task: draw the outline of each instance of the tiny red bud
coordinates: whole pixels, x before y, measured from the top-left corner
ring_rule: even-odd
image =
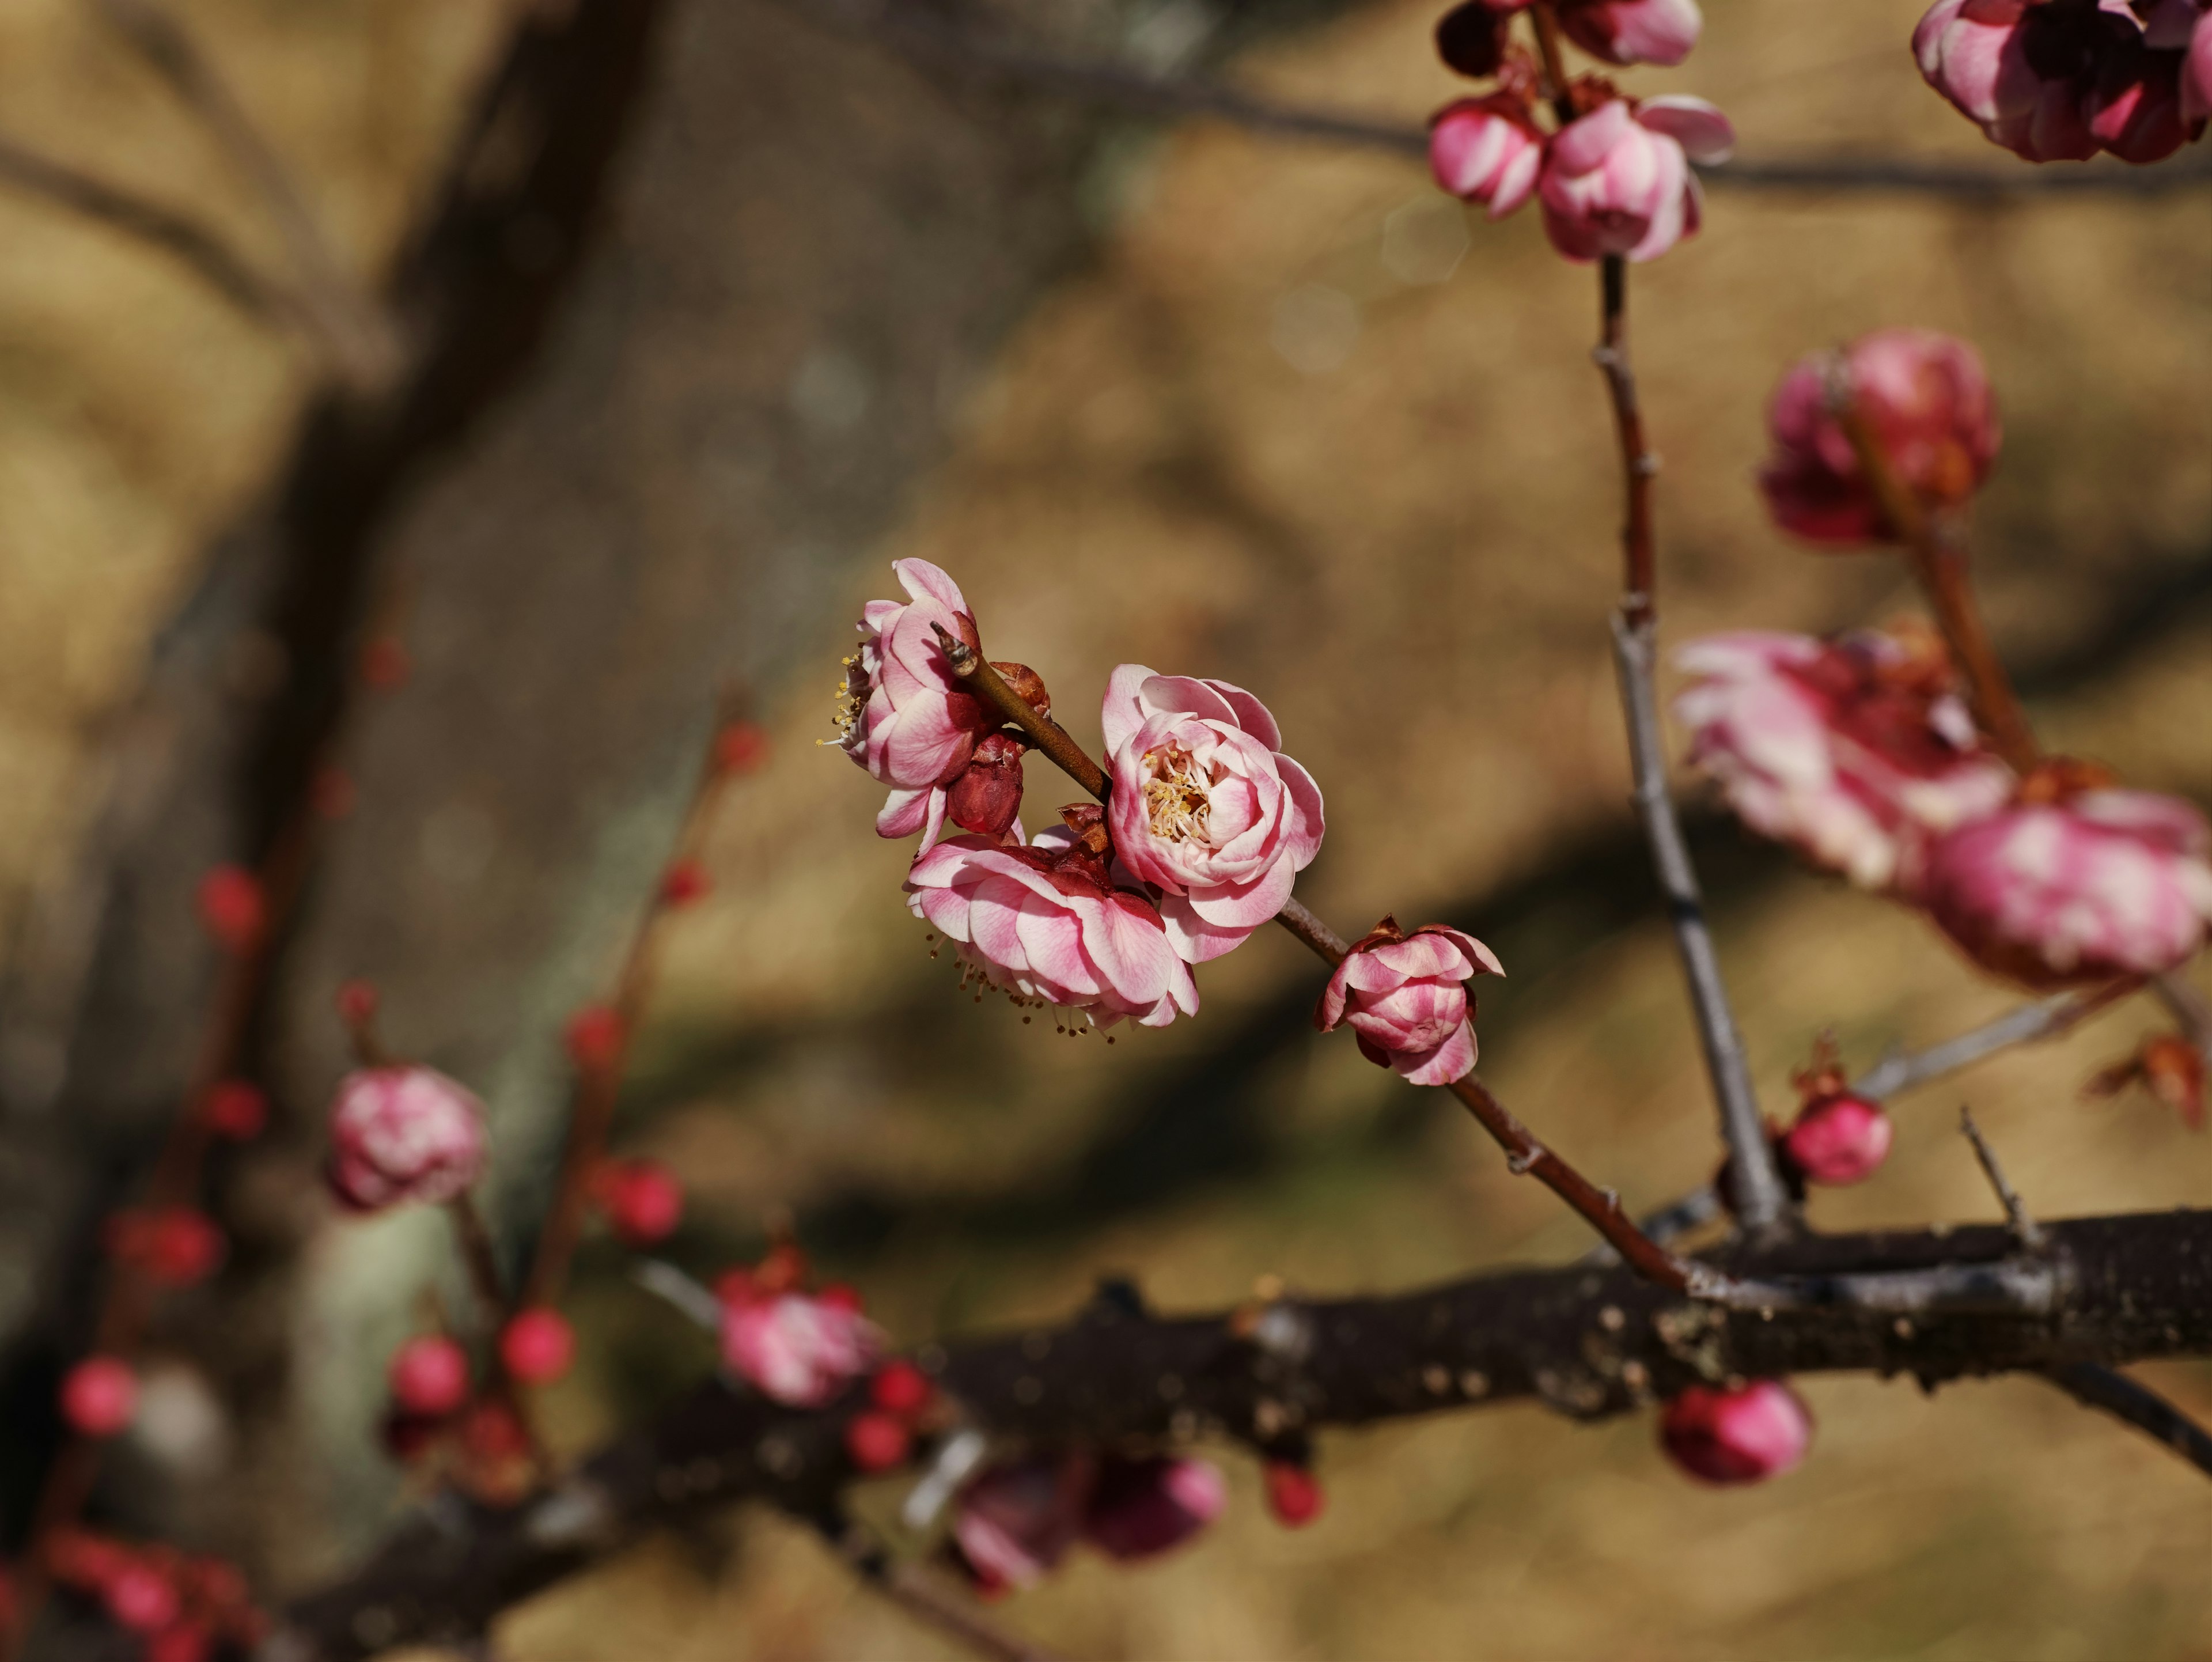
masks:
[[[718,734],[715,747],[716,764],[724,771],[740,774],[753,771],[766,764],[772,751],[772,741],[765,729],[751,721],[738,721],[727,723]]]
[[[1784,1160],[1812,1184],[1837,1186],[1856,1184],[1872,1175],[1885,1160],[1893,1137],[1893,1125],[1877,1102],[1846,1093],[1838,1093],[1809,1100],[1779,1144]]]
[[[501,1357],[509,1373],[520,1382],[533,1385],[549,1384],[565,1374],[573,1362],[575,1345],[574,1332],[568,1323],[555,1311],[541,1308],[524,1311],[510,1320],[500,1336]]]
[[[619,1064],[627,1036],[620,1015],[610,1007],[597,1004],[584,1006],[571,1015],[564,1029],[564,1044],[568,1056],[578,1068],[593,1072],[609,1069]]]
[[[388,1368],[388,1383],[394,1403],[407,1415],[436,1418],[454,1413],[466,1401],[471,1382],[466,1353],[455,1341],[441,1334],[410,1338],[394,1353]]]
[[[266,1125],[269,1111],[268,1096],[257,1086],[245,1080],[220,1081],[209,1091],[204,1110],[209,1128],[217,1135],[230,1141],[245,1141],[258,1135]]]
[[[213,868],[203,877],[197,893],[198,917],[210,935],[225,948],[235,952],[248,948],[259,938],[265,922],[265,906],[261,885],[252,873],[240,865],[225,864]]]
[[[1263,1464],[1263,1476],[1268,1507],[1274,1517],[1287,1527],[1302,1527],[1317,1518],[1325,1507],[1325,1497],[1318,1481],[1306,1467],[1287,1461],[1268,1460]]]
[[[225,1240],[220,1229],[208,1216],[189,1208],[176,1207],[118,1213],[110,1219],[105,1233],[108,1249],[118,1261],[133,1265],[158,1284],[173,1287],[192,1286],[212,1274],[225,1257]]]
[[[710,879],[700,861],[686,859],[673,862],[664,874],[660,891],[664,902],[672,908],[687,905],[708,893],[711,887]]]
[[[911,1362],[897,1359],[886,1365],[871,1381],[871,1397],[878,1407],[891,1414],[910,1416],[920,1412],[930,1402],[934,1388],[926,1375]]]
[[[354,978],[342,983],[336,995],[336,1004],[339,1014],[349,1028],[358,1028],[374,1020],[380,1007],[380,995],[375,985],[366,979]]]
[[[680,1225],[685,1196],[680,1182],[668,1168],[653,1161],[634,1161],[609,1167],[597,1184],[598,1197],[617,1235],[632,1248],[643,1248],[665,1239]]]
[[[107,1438],[118,1433],[130,1424],[137,1408],[137,1380],[130,1367],[121,1361],[110,1356],[94,1355],[79,1362],[64,1377],[59,1398],[63,1415],[74,1430],[88,1437]]]
[[[866,1410],[848,1422],[844,1434],[845,1448],[855,1468],[868,1474],[889,1470],[904,1462],[909,1448],[909,1433],[902,1422],[889,1413]]]
[[[411,657],[404,643],[392,636],[377,636],[366,642],[362,650],[358,665],[361,679],[374,691],[392,691],[404,685],[411,673]]]
[[[103,1600],[111,1616],[120,1625],[139,1632],[149,1633],[169,1627],[179,1616],[180,1600],[173,1583],[157,1570],[145,1563],[130,1562],[118,1568],[103,1587]]]
[[[520,1458],[530,1452],[529,1438],[514,1412],[502,1403],[483,1401],[470,1410],[462,1423],[461,1440],[470,1456],[481,1462],[494,1463]]]

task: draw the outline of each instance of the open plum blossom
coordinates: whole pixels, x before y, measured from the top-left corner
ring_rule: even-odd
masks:
[[[1739,631],[1692,640],[1674,655],[1691,683],[1674,703],[1675,715],[1691,730],[1690,761],[1718,782],[1733,811],[1754,831],[1791,845],[1817,864],[1869,889],[1911,889],[1932,837],[2002,807],[2014,789],[2011,770],[1981,749],[1971,718],[1953,692],[1940,647],[1865,630],[1829,642],[1793,633]]]
[[[918,857],[905,882],[909,908],[953,941],[963,965],[1018,1000],[1053,1004],[1083,1012],[1092,1026],[1109,1028],[1125,1018],[1146,1026],[1162,1026],[1199,1008],[1198,992],[1158,909],[1145,896],[1113,882],[1102,809],[1087,806],[1065,811],[1067,825],[1046,829],[1028,846],[1004,846],[975,836],[948,839]]]
[[[2202,947],[2212,913],[2212,828],[2194,807],[2173,797],[2144,792],[2095,788],[2057,802],[2028,801],[1952,831],[1931,849],[1923,898],[1936,923],[1982,965],[2037,987],[2162,972],[2184,962]]]
[[[1892,327],[1864,335],[1844,350],[1839,364],[1832,354],[1814,353],[1794,365],[1778,386],[1767,413],[1773,452],[1760,472],[1760,484],[1776,522],[1785,529],[1815,542],[1846,545],[1896,538],[1830,405],[1830,377],[1838,372],[1858,414],[1895,478],[1929,508],[1950,508],[1968,499],[1987,477],[1999,447],[2001,431],[1990,389],[1978,355],[1965,342],[1932,331]]]
[[[1123,664],[1111,676],[1101,713],[1112,783],[1108,808],[1114,852],[1133,876],[1159,889],[1159,913],[1176,952],[1188,963],[1201,963],[1231,951],[1278,912],[1291,896],[1296,874],[1315,859],[1325,831],[1322,793],[1303,767],[1280,751],[1280,733],[1269,711],[1250,693],[1225,682],[1158,674],[1143,666]]]
[[[723,1295],[720,1336],[723,1365],[773,1399],[793,1407],[819,1407],[837,1395],[848,1381],[870,1370],[883,1350],[881,1332],[849,1305],[793,1291],[771,1289],[740,1282]]]
[[[1711,104],[1694,98],[1665,97],[1634,103],[1614,98],[1551,136],[1537,187],[1547,234],[1555,248],[1571,261],[1585,262],[1615,254],[1639,263],[1655,259],[1699,228],[1703,192],[1689,163],[1724,161],[1733,149],[1734,132],[1725,116]]]
[[[356,1210],[373,1211],[404,1202],[441,1202],[453,1199],[473,1184],[482,1172],[486,1153],[481,1102],[460,1084],[429,1068],[407,1065],[369,1068],[348,1075],[338,1087],[330,1124],[331,1154],[327,1172],[330,1185],[340,1201]]]
[[[1070,1453],[1000,1463],[988,1467],[963,1488],[956,1504],[951,1543],[955,1561],[988,1596],[1032,1585],[1054,1568],[1079,1541],[1121,1562],[1152,1557],[1183,1544],[1218,1517],[1225,1504],[1226,1487],[1219,1470],[1204,1460],[1159,1457],[1134,1458]]]
[[[1914,31],[1913,48],[1924,79],[1996,143],[2034,162],[2087,159],[2103,150],[2138,164],[2160,160],[2203,131],[2204,111],[2188,88],[2191,0],[1938,0]]]
[[[1348,1021],[1363,1055],[1419,1085],[1445,1086],[1468,1075],[1477,1062],[1478,1047],[1471,1020],[1472,1003],[1463,983],[1478,973],[1504,974],[1497,957],[1482,942],[1461,931],[1437,924],[1423,925],[1407,936],[1387,916],[1338,965],[1316,1006],[1315,1025],[1324,1032]]]
[[[951,671],[937,636],[939,627],[973,649],[981,649],[975,622],[958,587],[946,573],[926,561],[905,558],[892,565],[910,601],[871,600],[859,624],[860,649],[848,661],[837,715],[841,746],[855,763],[892,789],[877,820],[878,834],[890,838],[922,831],[925,848],[935,841],[947,816],[969,831],[996,838],[1011,827],[1020,800],[1020,741],[998,731],[999,723]],[[1046,709],[1042,682],[1023,665],[996,665],[1031,704]]]

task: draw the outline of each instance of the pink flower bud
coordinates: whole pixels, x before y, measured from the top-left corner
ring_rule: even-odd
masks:
[[[252,872],[241,866],[228,863],[211,868],[200,881],[197,898],[199,917],[208,934],[224,947],[234,952],[243,951],[258,941],[266,922],[265,904],[260,883]]]
[[[881,1334],[860,1315],[793,1292],[761,1297],[749,1295],[724,1302],[720,1335],[724,1367],[772,1398],[792,1407],[819,1407],[838,1394],[848,1381],[869,1371],[882,1349]]]
[[[1083,828],[1049,827],[1028,845],[1009,847],[977,837],[956,837],[930,849],[916,860],[905,882],[909,908],[952,941],[964,969],[1021,1002],[1054,1005],[1081,1012],[1092,1026],[1109,1028],[1125,1019],[1158,1027],[1198,1009],[1197,990],[1160,909],[1142,894],[1114,885],[1097,808],[1075,811]]]
[[[1556,11],[1561,28],[1583,51],[1616,66],[1645,63],[1670,67],[1684,61],[1701,32],[1702,16],[1695,0],[1562,0]]]
[[[2036,988],[2161,972],[2186,960],[2202,946],[2212,912],[2212,829],[2195,808],[2175,798],[2143,792],[2092,788],[2060,803],[2025,803],[1954,831],[1933,847],[1923,898],[1936,922],[1982,965]]]
[[[685,1197],[681,1182],[666,1167],[656,1162],[641,1160],[613,1164],[601,1172],[595,1184],[596,1196],[616,1233],[626,1245],[641,1249],[664,1240],[680,1225]]]
[[[520,1312],[503,1328],[499,1341],[501,1359],[509,1375],[524,1385],[542,1385],[557,1380],[570,1369],[575,1352],[574,1331],[566,1319],[550,1308],[538,1307]]]
[[[124,1361],[112,1356],[94,1355],[79,1362],[64,1375],[58,1398],[64,1418],[75,1431],[88,1438],[108,1438],[118,1434],[131,1423],[137,1409],[137,1386],[134,1373]]]
[[[1113,672],[1103,705],[1102,722],[1113,782],[1107,809],[1115,853],[1131,874],[1161,891],[1159,912],[1176,954],[1189,964],[1201,963],[1227,953],[1273,917],[1291,895],[1295,878],[1316,855],[1325,829],[1322,794],[1304,768],[1280,751],[1281,734],[1269,710],[1251,693],[1226,682],[1158,675],[1141,666],[1124,663]]]
[[[110,1614],[118,1624],[138,1632],[149,1633],[168,1627],[179,1616],[180,1600],[171,1580],[149,1563],[131,1562],[118,1569],[103,1587],[103,1600]]]
[[[1083,1526],[1085,1538],[1108,1556],[1124,1562],[1157,1555],[1185,1543],[1216,1519],[1225,1506],[1226,1486],[1219,1469],[1205,1460],[1156,1458],[1146,1459],[1109,1458],[1101,1463],[1089,1498]]]
[[[1689,1475],[1706,1482],[1724,1485],[1759,1482],[1791,1470],[1802,1459],[1810,1444],[1812,1428],[1810,1412],[1793,1391],[1779,1381],[1757,1380],[1733,1389],[1717,1390],[1699,1385],[1690,1386],[1665,1405],[1661,1425],[1662,1443],[1669,1457]]]
[[[479,1101],[466,1089],[442,1074],[421,1066],[390,1066],[360,1069],[341,1081],[331,1114],[329,1182],[338,1200],[354,1209],[370,1212],[403,1202],[446,1202],[466,1190],[480,1176],[487,1153]]]
[[[1700,99],[1662,97],[1635,105],[1615,98],[1552,135],[1537,186],[1548,234],[1555,248],[1571,261],[1586,262],[1610,254],[1643,262],[1660,256],[1699,228],[1703,194],[1689,162],[1723,161],[1733,148],[1733,130],[1720,111]]]
[[[410,1339],[394,1352],[388,1368],[388,1385],[393,1402],[405,1413],[436,1420],[454,1412],[467,1401],[471,1386],[471,1371],[467,1355],[459,1344],[444,1335],[426,1335]]]
[[[1534,192],[1543,151],[1543,135],[1528,113],[1526,100],[1514,92],[1498,92],[1484,98],[1458,100],[1432,117],[1430,131],[1430,159],[1433,175],[1443,190],[1463,199],[1486,204],[1490,219],[1500,219],[1520,207]],[[1474,0],[1474,9],[1482,9],[1482,0]]]
[[[911,1438],[907,1424],[893,1415],[872,1409],[861,1412],[848,1422],[842,1435],[847,1452],[855,1468],[865,1474],[884,1471],[902,1464],[908,1456]]]
[[[2003,806],[2015,782],[2008,768],[1983,751],[1968,711],[1949,689],[1948,659],[1934,640],[1860,631],[1831,642],[1796,634],[1743,631],[1693,639],[1677,652],[1675,662],[1691,679],[1673,709],[1691,734],[1689,761],[1719,783],[1732,810],[1753,831],[1791,845],[1811,861],[1869,889],[1911,892],[1934,837]]]
[[[912,1418],[927,1406],[934,1394],[934,1388],[927,1376],[911,1362],[896,1359],[883,1367],[871,1380],[870,1395],[876,1405],[890,1414]]]
[[[1784,1158],[1808,1183],[1829,1186],[1843,1186],[1858,1183],[1872,1174],[1886,1160],[1893,1135],[1893,1124],[1878,1103],[1844,1092],[1808,1100],[1780,1143]]]
[[[268,1099],[258,1086],[242,1080],[225,1080],[210,1087],[204,1107],[208,1125],[217,1135],[230,1141],[245,1141],[258,1135],[264,1128],[268,1118]]]
[[[1465,981],[1480,973],[1504,974],[1495,955],[1484,944],[1465,933],[1439,924],[1423,925],[1408,936],[1387,917],[1347,953],[1333,974],[1315,1010],[1315,1025],[1324,1032],[1348,1021],[1364,1055],[1419,1085],[1447,1085],[1473,1071],[1478,1051]]]
[[[1278,1521],[1291,1528],[1303,1527],[1315,1520],[1325,1508],[1325,1495],[1318,1481],[1305,1465],[1290,1461],[1272,1459],[1263,1463],[1263,1484],[1269,1510]]]
[[[1846,348],[1839,372],[1856,411],[1898,480],[1930,508],[1946,508],[1969,499],[1989,473],[2002,437],[1992,397],[1979,357],[1969,344],[1933,331],[1897,328],[1873,332]],[[1781,527],[1817,543],[1845,545],[1896,539],[1849,441],[1831,411],[1831,375],[1838,368],[1830,354],[1814,354],[1799,362],[1780,381],[1769,407],[1768,423],[1774,449],[1759,478],[1771,514]]]

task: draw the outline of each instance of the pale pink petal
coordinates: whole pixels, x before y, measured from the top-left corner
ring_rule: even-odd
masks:
[[[1101,721],[1109,770],[1132,738],[1145,726],[1148,713],[1144,708],[1140,691],[1146,683],[1157,678],[1153,671],[1139,664],[1121,664],[1112,671],[1102,705]]]
[[[1413,1084],[1426,1086],[1449,1085],[1473,1071],[1478,1059],[1478,1044],[1471,1023],[1463,1021],[1440,1048],[1418,1057],[1404,1056],[1394,1058],[1393,1068]]]
[[[893,562],[892,569],[910,597],[918,601],[927,598],[939,601],[948,612],[957,614],[970,612],[958,585],[939,568],[923,559],[910,557]]]
[[[1255,695],[1239,686],[1218,679],[1207,679],[1204,684],[1217,692],[1231,705],[1239,726],[1272,752],[1281,748],[1281,734],[1270,711]]]
[[[1236,710],[1224,696],[1215,689],[1215,684],[1185,676],[1155,675],[1143,684],[1139,695],[1149,714],[1187,714],[1208,721],[1218,721],[1233,728],[1238,725]]]
[[[1669,95],[1644,100],[1636,108],[1638,124],[1675,139],[1690,159],[1706,165],[1726,161],[1733,153],[1735,139],[1733,125],[1723,113],[1705,100],[1680,95]]]

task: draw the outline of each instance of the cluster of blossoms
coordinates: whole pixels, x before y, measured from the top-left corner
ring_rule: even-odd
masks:
[[[1627,100],[1601,76],[1583,76],[1563,87],[1545,88],[1536,62],[1510,35],[1511,21],[1530,0],[1466,0],[1437,26],[1437,49],[1449,68],[1496,86],[1482,96],[1455,100],[1431,119],[1431,170],[1442,188],[1503,218],[1533,197],[1539,200],[1547,235],[1559,253],[1579,263],[1613,255],[1643,262],[1663,253],[1699,228],[1703,193],[1691,164],[1723,161],[1733,149],[1734,131],[1717,107],[1692,97]],[[1702,18],[1693,0],[1565,0],[1549,8],[1562,31],[1580,48],[1611,65],[1682,62],[1698,37]],[[1540,116],[1546,93],[1559,125],[1547,132]]]
[[[1741,632],[1691,642],[1676,658],[1690,681],[1674,708],[1691,734],[1691,754],[1749,826],[1795,848],[1814,864],[1918,906],[1979,965],[2033,987],[2056,986],[2166,971],[2193,956],[2212,922],[2212,827],[2191,805],[2166,795],[2115,788],[2104,770],[2055,758],[2020,773],[1986,750],[1954,686],[1948,654],[1925,633],[1855,633],[1831,642],[1782,633]],[[1931,514],[1957,508],[1987,475],[2000,439],[1991,396],[1978,360],[1965,344],[1923,332],[1892,329],[1797,365],[1783,380],[1769,414],[1775,452],[1761,478],[1777,522],[1825,547],[1849,546],[1895,537],[1836,412],[1846,397],[1896,479]]]
[[[59,1531],[46,1547],[45,1563],[57,1585],[96,1603],[116,1625],[141,1638],[144,1662],[208,1662],[219,1654],[239,1654],[259,1644],[267,1634],[268,1620],[252,1603],[245,1580],[234,1565],[218,1558],[189,1555],[160,1544],[128,1543],[92,1531],[73,1529]]]
[[[2134,163],[2155,162],[2202,136],[2212,108],[2212,7],[2196,0],[1937,0],[1916,28],[1912,47],[1924,78],[1991,140],[2031,161],[2080,161],[2106,152]]]

